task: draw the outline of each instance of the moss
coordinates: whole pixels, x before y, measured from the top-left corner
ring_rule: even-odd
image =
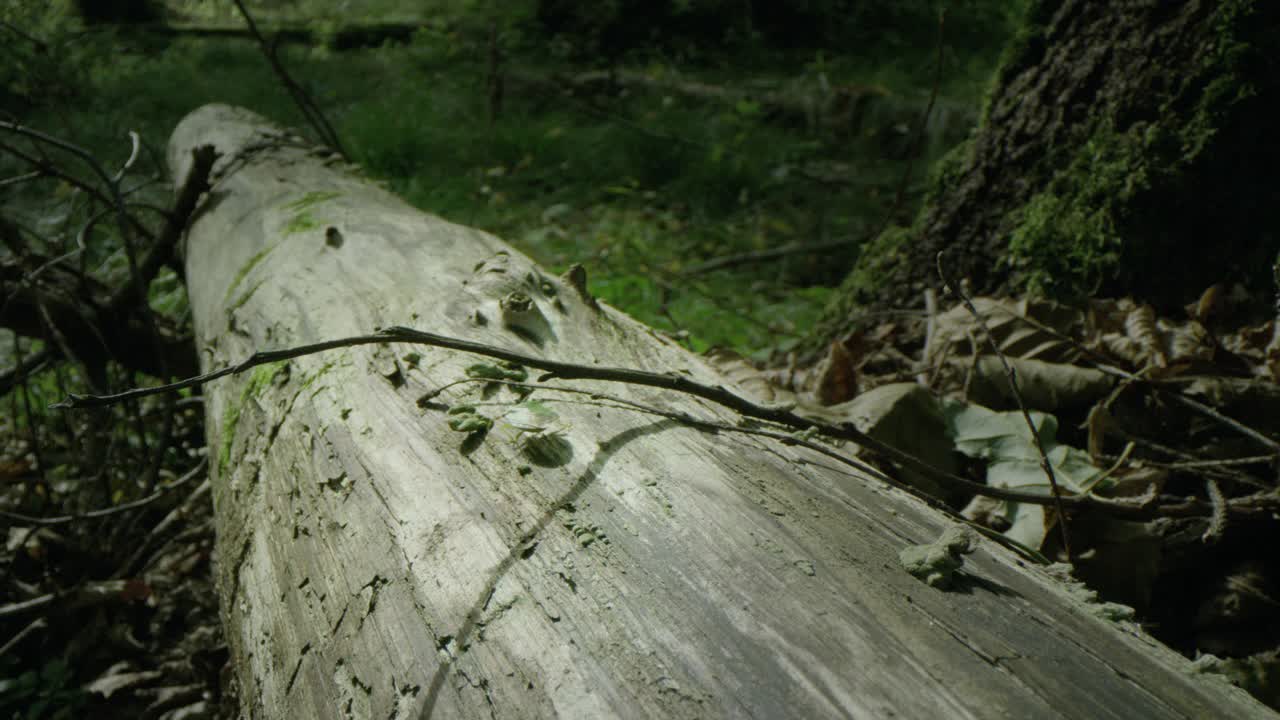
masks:
[[[927,188],[922,207],[928,207],[934,204],[937,199],[950,188],[957,184],[966,169],[971,166],[974,147],[972,137],[954,147],[941,157],[931,169],[926,184]]]
[[[1080,140],[1062,145],[1041,167],[1060,168],[1014,215],[1015,223],[1009,235],[1008,258],[1015,281],[1025,289],[1065,299],[1079,299],[1105,286],[1139,292],[1159,291],[1149,280],[1152,268],[1162,268],[1164,289],[1188,283],[1203,283],[1230,271],[1233,258],[1205,256],[1203,240],[1210,233],[1241,238],[1234,261],[1242,268],[1252,267],[1250,239],[1259,232],[1246,226],[1250,203],[1238,194],[1257,191],[1246,169],[1224,159],[1239,155],[1240,145],[1252,142],[1248,118],[1257,115],[1249,108],[1259,95],[1253,59],[1269,49],[1250,37],[1249,25],[1257,23],[1253,1],[1224,2],[1208,23],[1212,40],[1190,72],[1171,88],[1149,120],[1137,120],[1120,129],[1121,111],[1106,107],[1100,118],[1075,135]]]
[[[892,269],[902,261],[908,244],[917,234],[914,228],[892,226],[862,247],[854,268],[831,298],[816,326],[808,337],[807,352],[820,349],[814,343],[819,341],[825,343],[835,336],[848,330],[850,325],[850,319],[857,316],[859,307],[870,302],[892,277]]]
[[[979,128],[986,125],[991,101],[1000,88],[1004,87],[1016,74],[1039,63],[1043,58],[1046,48],[1046,27],[1059,4],[1050,0],[1032,0],[1025,9],[1021,23],[1002,53],[995,72],[982,98],[979,116]]]
[[[1145,137],[1146,133],[1140,128],[1128,134],[1117,133],[1103,122],[1088,140],[1077,148],[1065,170],[1056,174],[1042,191],[1033,195],[1017,213],[1017,221],[1010,235],[1007,262],[1023,287],[1038,294],[1054,297],[1076,299],[1090,295],[1103,283],[1115,275],[1122,256],[1123,244],[1121,227],[1136,194],[1149,188],[1149,164],[1144,154]]]
[[[285,205],[283,209],[292,210],[300,213],[317,204],[339,197],[341,193],[331,192],[312,191],[305,194],[299,199]]]
[[[277,374],[287,366],[288,361],[280,361],[262,365],[253,369],[243,387],[237,401],[227,405],[224,409],[221,426],[221,444],[218,456],[218,477],[225,478],[229,464],[239,419],[245,404],[269,385]]]
[[[227,289],[224,298],[224,302],[229,302],[235,290],[256,265],[260,263],[274,248],[272,247],[267,247],[255,254],[240,268],[232,282]]]
[[[232,302],[228,305],[227,312],[229,314],[245,304],[261,286],[265,282],[265,278],[255,283]]]
[[[902,251],[915,234],[911,228],[895,226],[887,229],[862,249],[858,263],[845,282],[844,289],[850,291],[855,295],[874,292],[879,289],[888,275],[888,271],[902,260]]]
[[[315,191],[306,193],[300,198],[283,206],[285,210],[295,212],[283,230],[286,236],[313,230],[321,226],[322,222],[306,211],[319,204],[330,200],[339,197],[340,193]]]
[[[322,224],[309,214],[304,212],[296,215],[292,218],[285,227],[284,232],[286,236],[314,230]]]
[[[305,377],[301,383],[301,388],[305,389],[311,385],[323,375],[336,366],[336,362],[330,361],[325,363],[317,370],[312,374]]]

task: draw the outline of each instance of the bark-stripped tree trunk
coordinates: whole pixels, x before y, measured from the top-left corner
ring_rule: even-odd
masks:
[[[1280,158],[1269,107],[1280,97],[1280,3],[1247,0],[1190,0],[1110,2],[1087,0],[1033,0],[1019,34],[1005,55],[974,138],[954,150],[936,169],[930,193],[912,228],[891,228],[866,249],[823,325],[827,338],[844,328],[857,306],[875,304],[903,307],[919,304],[923,287],[938,287],[934,258],[942,250],[950,274],[971,279],[975,291],[990,292],[1029,287],[1072,298],[1102,293],[1135,293],[1157,302],[1188,302],[1212,283],[1251,282],[1261,299],[1272,295],[1268,268],[1275,259],[1277,227],[1273,210],[1280,199],[1273,173]]]
[[[587,397],[535,392],[563,421],[558,436],[527,444],[499,425],[479,443],[449,429],[441,404],[471,403],[492,416],[514,400],[508,388],[486,397],[475,384],[455,386],[420,408],[418,398],[457,379],[482,358],[429,347],[370,345],[308,356],[211,383],[205,391],[218,535],[217,580],[243,711],[259,718],[566,717],[1265,717],[1271,713],[1219,679],[1193,676],[1187,661],[1134,630],[1100,620],[1047,576],[989,542],[968,558],[964,581],[945,593],[904,572],[897,555],[907,544],[933,541],[947,523],[915,497],[848,471],[810,450],[729,432],[712,434]],[[359,334],[397,323],[562,360],[679,373],[707,383],[725,382],[697,358],[615,310],[594,303],[492,236],[424,214],[246,111],[210,105],[185,118],[170,141],[169,162],[180,179],[192,148],[211,143],[220,154],[211,192],[189,227],[185,255],[198,347],[207,369],[239,361],[252,352]],[[631,400],[733,423],[734,414],[695,399],[650,389],[581,383]],[[513,292],[531,298],[532,309],[513,316]]]

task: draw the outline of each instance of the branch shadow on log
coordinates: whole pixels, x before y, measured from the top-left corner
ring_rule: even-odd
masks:
[[[533,556],[539,542],[538,538],[561,510],[577,501],[581,496],[599,477],[600,473],[611,458],[628,443],[646,436],[684,425],[674,420],[663,420],[624,431],[599,444],[599,451],[572,486],[542,515],[529,531],[522,535],[505,557],[490,574],[479,596],[456,634],[451,639],[455,650],[435,668],[419,718],[425,720],[433,717],[435,705],[451,668],[459,656],[467,651],[472,636],[500,581],[518,560],[524,560]],[[446,638],[439,638],[438,643],[444,643]]]

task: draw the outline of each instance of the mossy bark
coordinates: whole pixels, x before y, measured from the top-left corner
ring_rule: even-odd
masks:
[[[1062,298],[1131,293],[1162,303],[1185,301],[1215,282],[1243,282],[1266,294],[1267,271],[1277,246],[1276,204],[1280,197],[1273,175],[1280,153],[1267,107],[1280,96],[1276,57],[1280,55],[1280,4],[1250,0],[1156,0],[1103,3],[1086,0],[1035,0],[1005,56],[985,104],[979,129],[935,168],[928,197],[911,228],[893,228],[866,248],[822,325],[825,337],[842,330],[857,306],[918,304],[923,287],[938,286],[934,259],[939,251],[952,278],[967,277],[977,292],[1033,291]]]

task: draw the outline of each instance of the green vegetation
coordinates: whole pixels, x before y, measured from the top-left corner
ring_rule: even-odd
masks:
[[[273,247],[268,247],[256,253],[242,266],[233,279],[226,292],[225,297],[229,299],[245,278],[252,270],[258,264],[275,248]],[[243,301],[234,304],[238,306]]]
[[[937,26],[933,2],[867,4],[849,37],[861,40],[856,53],[821,47],[824,37],[783,47],[769,38],[711,26],[690,37],[640,43],[615,59],[619,67],[671,82],[671,89],[632,87],[595,96],[562,93],[551,80],[586,71],[599,61],[547,45],[537,3],[514,3],[499,20],[505,87],[501,109],[489,122],[485,5],[443,2],[411,42],[338,52],[324,45],[282,44],[281,60],[323,109],[356,162],[419,208],[496,233],[556,272],[577,261],[588,268],[594,294],[660,329],[681,334],[695,350],[718,345],[759,353],[788,348],[806,333],[856,253],[861,238],[888,214],[932,85]],[[86,62],[74,73],[79,103],[36,102],[24,121],[91,148],[111,167],[128,152],[125,130],[134,130],[159,148],[182,115],[208,101],[241,105],[299,129],[306,124],[250,39],[157,36],[102,29],[103,43],[117,47],[111,63]],[[992,2],[953,9],[947,19],[940,98],[915,174],[963,136],[1011,23],[1006,4]],[[829,247],[719,271],[697,271],[698,264],[713,258],[811,242]],[[238,19],[203,3],[172,3],[170,21],[180,26],[238,23]],[[597,41],[570,32],[607,33],[633,3],[620,2],[607,16],[561,28],[552,35],[584,47]],[[870,99],[853,123],[825,103],[836,103],[839,88],[866,88]],[[680,83],[698,83],[752,95],[736,102],[717,102],[679,92]],[[808,118],[782,120],[759,97],[785,97],[814,105]],[[289,26],[307,12],[300,3],[281,11],[259,8],[260,24]],[[692,2],[681,19],[727,12],[726,3]],[[301,206],[292,231],[314,224]],[[901,212],[909,212],[919,197],[917,180]],[[824,3],[812,3],[804,13],[830,12]],[[874,19],[885,32],[866,35]]]
[[[1275,34],[1258,28],[1269,26],[1252,0],[1221,2],[1210,23],[1217,36],[1199,52],[1198,68],[1172,86],[1149,122],[1135,122],[1123,131],[1117,129],[1116,115],[1129,110],[1117,103],[1108,103],[1101,116],[1082,132],[1080,144],[1067,143],[1040,160],[1041,174],[1050,178],[1046,188],[1030,198],[1021,211],[1009,243],[1010,263],[1026,270],[1022,277],[1027,290],[1067,298],[1087,297],[1108,281],[1121,278],[1119,286],[1147,292],[1140,277],[1152,266],[1170,267],[1172,275],[1160,282],[1173,285],[1183,275],[1177,269],[1183,261],[1199,265],[1221,265],[1222,258],[1205,257],[1199,236],[1186,248],[1187,224],[1203,225],[1204,220],[1180,207],[1179,197],[1192,182],[1202,184],[1206,207],[1239,208],[1247,212],[1225,213],[1202,230],[1246,237],[1257,234],[1247,211],[1256,203],[1269,203],[1263,196],[1241,202],[1240,196],[1269,183],[1266,178],[1242,182],[1240,166],[1222,162],[1239,151],[1232,143],[1247,143],[1252,154],[1268,151],[1253,148],[1254,136],[1228,124],[1256,114],[1260,56],[1276,46]],[[1244,256],[1233,258],[1256,277],[1265,275],[1269,247],[1238,245]],[[1031,24],[1020,32],[1020,45],[1027,56],[1005,66],[1012,69],[1034,60],[1034,48],[1045,41],[1035,34],[1043,29]],[[1205,181],[1219,175],[1222,183]]]
[[[81,713],[88,700],[87,694],[77,686],[72,668],[62,659],[52,659],[44,663],[38,670],[15,667],[11,660],[7,659],[0,667],[0,709],[14,718],[50,718],[58,720],[69,720]]]
[[[261,390],[272,382],[276,375],[287,368],[288,360],[261,365],[250,371],[248,379],[244,382],[238,402],[224,408],[221,426],[222,434],[222,443],[217,457],[219,476],[225,477],[231,458],[231,451],[236,435],[236,429],[245,404],[254,398]]]
[[[1195,30],[1180,36],[1199,65],[1186,73],[1160,73],[1150,89],[1123,71],[1107,91],[1040,83],[1058,98],[1081,96],[1079,117],[1009,121],[1023,108],[1073,115],[1004,83],[1065,44],[1047,31],[1058,0],[804,0],[770,3],[729,0],[467,0],[314,2],[248,3],[294,79],[314,99],[361,172],[425,211],[499,235],[556,274],[577,263],[587,268],[591,293],[699,351],[718,346],[812,371],[791,362],[874,314],[857,314],[856,303],[884,296],[933,249],[922,237],[961,246],[977,237],[983,266],[1015,270],[1012,288],[1079,298],[1110,282],[1143,293],[1135,274],[1172,287],[1199,261],[1233,262],[1264,274],[1275,256],[1274,240],[1243,207],[1269,208],[1275,192],[1269,172],[1279,159],[1262,100],[1280,12],[1255,0],[1192,4]],[[112,706],[113,717],[151,716],[155,710],[121,701],[135,678],[163,667],[165,688],[216,687],[228,648],[216,631],[217,593],[207,585],[214,533],[239,532],[224,512],[210,525],[204,489],[236,473],[260,395],[289,374],[288,361],[258,367],[233,382],[240,392],[210,417],[199,389],[56,416],[45,409],[53,399],[160,382],[149,372],[179,372],[169,358],[191,363],[191,325],[180,260],[152,250],[144,228],[158,229],[173,201],[162,156],[170,132],[188,112],[211,101],[245,107],[306,135],[310,126],[230,4],[193,0],[17,0],[0,6],[0,101],[9,119],[85,148],[103,167],[8,127],[0,141],[0,257],[6,304],[32,286],[65,294],[93,332],[57,333],[44,307],[39,341],[0,330],[0,366],[51,356],[28,377],[0,371],[0,441],[0,503],[16,525],[0,567],[15,579],[2,598],[10,606],[49,596],[64,621],[10,628],[12,657],[0,664],[0,708],[17,717],[66,717]],[[1087,418],[1035,414],[1056,483],[1081,493],[1103,488],[1128,460],[1169,464],[1156,443],[1129,444],[1112,466],[1116,438],[1182,437],[1177,456],[1235,455],[1243,446],[1173,413],[1141,384],[1129,384]],[[464,458],[489,439],[517,444],[512,479],[569,464],[574,452],[553,400],[504,384],[528,379],[523,367],[483,362],[467,367],[476,400],[447,411]],[[889,323],[832,356],[816,395],[836,402],[873,385],[928,372],[933,392],[959,391],[960,334],[932,353],[909,323]],[[965,405],[947,415],[954,440],[994,486],[1044,491],[1040,459],[1018,415]],[[904,570],[939,588],[958,580],[972,537],[951,533],[901,556]],[[1266,486],[1243,473],[1255,456],[1220,475],[1161,474],[1160,492],[1214,503]],[[1135,345],[1132,370],[1160,355],[1165,331],[1149,308],[1123,309],[1126,337],[1098,330],[1090,347]],[[989,518],[1036,555],[1057,517],[1035,504],[1005,501]],[[285,236],[327,226],[337,193],[278,196]],[[268,246],[241,263],[223,298],[234,311],[262,288]],[[350,354],[333,353],[319,371],[289,380],[289,402],[326,392],[338,364],[359,375]],[[1258,332],[1238,342],[1194,347],[1262,369]],[[115,175],[139,224],[129,233],[100,195],[103,177]],[[121,293],[140,258],[156,274],[142,309]],[[98,606],[69,591],[101,578],[135,578]],[[932,202],[984,212],[981,223],[944,223],[917,211]],[[609,538],[564,502],[565,523],[583,547]],[[316,464],[338,459],[339,434],[307,426]],[[1269,247],[1207,254],[1199,238],[1262,237]],[[1087,49],[1150,59],[1122,42],[1163,34],[1122,32]],[[1166,381],[1211,361],[1196,354],[1146,376]],[[152,348],[167,364],[147,365],[103,347]],[[655,475],[642,489],[670,517],[677,515]],[[978,202],[954,199],[993,178],[1010,181]],[[430,354],[397,350],[405,365],[432,377]],[[998,132],[964,143],[992,105]],[[350,406],[339,415],[361,437],[375,428]],[[257,541],[247,535],[229,565],[256,561]],[[296,538],[314,531],[298,501],[291,521]],[[202,361],[226,357],[214,327],[210,331]],[[350,490],[349,465],[334,466],[328,487]],[[1158,243],[1176,231],[1198,243],[1175,251]],[[1151,577],[1120,586],[1146,602]],[[1200,618],[1208,605],[1187,594],[1185,615]],[[1080,75],[1074,49],[1052,67]],[[1210,549],[1225,530],[1211,526],[1195,545]],[[1106,554],[1095,546],[1078,553],[1084,568]],[[288,467],[269,491],[292,492]],[[1127,607],[1101,605],[1107,617],[1132,617]],[[576,482],[572,498],[595,479],[593,469]],[[600,445],[603,459],[632,432]],[[1025,396],[1038,375],[1019,370]],[[219,423],[212,446],[204,426],[208,416]],[[983,363],[964,369],[964,393]],[[1151,19],[1129,10],[1106,18]],[[1259,677],[1272,665],[1243,665]]]

